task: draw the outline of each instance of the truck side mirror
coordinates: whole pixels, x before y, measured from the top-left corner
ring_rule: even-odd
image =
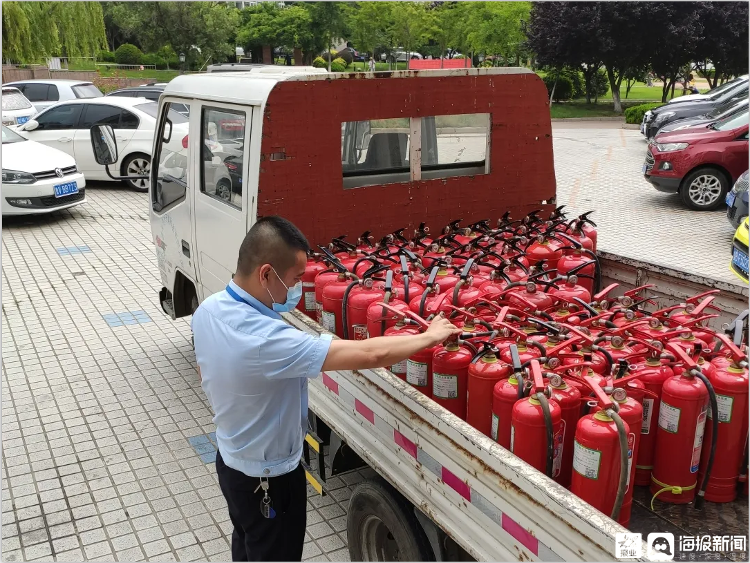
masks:
[[[118,159],[118,153],[117,144],[113,128],[109,125],[93,125],[90,130],[92,147],[95,159],[98,164],[107,166],[116,163]]]

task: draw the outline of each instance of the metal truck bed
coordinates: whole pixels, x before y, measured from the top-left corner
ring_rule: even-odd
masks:
[[[584,502],[386,370],[373,370],[330,372],[309,383],[310,409],[368,464],[474,558],[481,561],[524,560],[556,561],[615,560],[615,533],[628,531]],[[719,286],[723,293],[717,301],[726,310],[720,321],[727,322],[747,306],[747,288],[713,282],[643,262],[602,254],[602,270],[605,284],[615,280],[622,285],[621,292],[644,283],[657,283],[659,306],[671,305],[690,295]],[[646,488],[637,488],[634,497],[632,531],[642,532],[644,540],[649,532],[671,532],[677,534],[739,534],[747,531],[747,502],[744,498],[728,505],[707,504],[706,510],[697,514],[691,506],[660,505],[656,514],[647,509],[650,498]],[[296,311],[286,317],[291,324],[313,334],[321,334],[324,328]]]

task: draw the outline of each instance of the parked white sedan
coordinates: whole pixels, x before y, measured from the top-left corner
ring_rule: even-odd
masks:
[[[145,175],[149,173],[153,138],[156,121],[157,103],[141,98],[105,97],[62,102],[42,112],[18,128],[23,135],[32,140],[63,151],[75,158],[79,168],[88,181],[95,180],[112,181],[104,167],[96,163],[91,143],[90,128],[97,124],[111,125],[114,130],[118,146],[118,162],[109,168],[113,175],[128,176]],[[149,180],[133,179],[126,182],[133,188],[140,191],[148,191]],[[173,124],[187,123],[187,119],[175,112],[169,112]]]
[[[37,111],[33,104],[16,88],[3,86],[2,89],[2,125],[12,127],[26,123]]]
[[[63,152],[28,140],[6,126],[2,126],[2,176],[1,197],[2,215],[14,215],[47,213],[78,205],[86,201],[84,175],[77,170],[75,160],[69,155]]]

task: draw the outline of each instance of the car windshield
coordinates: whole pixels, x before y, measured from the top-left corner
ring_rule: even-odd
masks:
[[[26,141],[26,139],[10,129],[6,126],[2,126],[2,144],[6,144]]]
[[[725,118],[716,122],[711,125],[711,128],[720,131],[726,131],[735,129],[749,123],[750,119],[748,111],[743,112],[743,113]]]
[[[4,111],[28,109],[33,107],[31,103],[25,98],[21,92],[14,88],[2,90],[2,110]]]
[[[730,100],[723,103],[714,108],[712,111],[707,113],[707,117],[712,118],[717,118],[729,109],[739,103],[735,100]]]
[[[716,88],[715,88],[708,93],[708,97],[712,99],[718,98],[724,91],[733,86],[743,78],[738,77],[724,83]]]
[[[147,103],[139,104],[135,106],[136,108],[150,116],[156,118],[158,111],[158,104],[154,102],[149,102]],[[171,109],[170,108],[168,115],[169,119],[174,124],[181,124],[188,123],[190,119]]]
[[[79,84],[72,87],[72,89],[76,97],[76,98],[83,99],[101,97],[104,95],[94,84],[88,83],[90,84]]]

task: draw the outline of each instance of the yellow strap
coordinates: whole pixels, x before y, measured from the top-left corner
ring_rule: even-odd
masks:
[[[657,484],[662,487],[652,498],[651,503],[651,510],[654,511],[654,501],[662,492],[670,491],[672,494],[679,495],[695,488],[697,484],[697,482],[690,486],[681,487],[679,486],[674,486],[663,483],[657,479],[651,474],[651,480]]]

